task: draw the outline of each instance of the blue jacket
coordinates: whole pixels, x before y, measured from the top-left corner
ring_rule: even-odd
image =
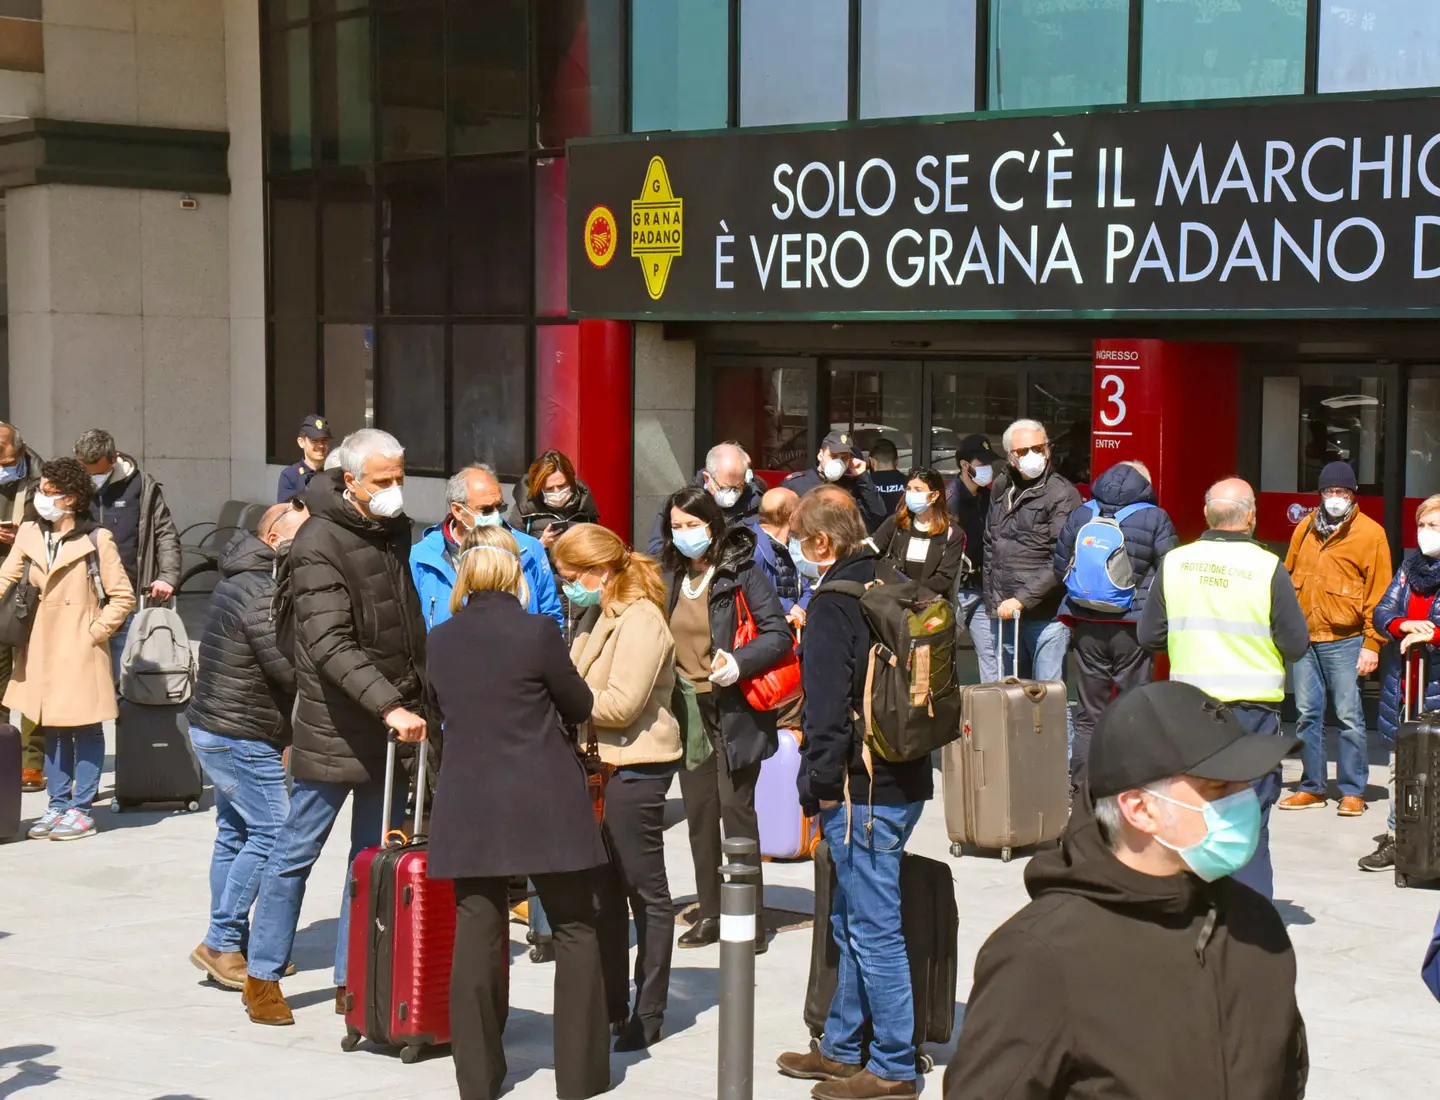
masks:
[[[305,491],[311,480],[318,471],[313,471],[302,461],[284,468],[279,477],[277,487],[277,503],[286,503]]]
[[[1387,637],[1391,637],[1390,628],[1395,621],[1408,619],[1408,607],[1411,595],[1410,571],[1420,552],[1412,550],[1405,558],[1372,616],[1375,629]],[[1387,742],[1393,742],[1401,720],[1401,683],[1400,674],[1403,663],[1399,656],[1397,644],[1393,660],[1386,662],[1379,703],[1378,729]],[[1440,710],[1440,650],[1432,646],[1427,654],[1427,682],[1423,709],[1427,711]],[[1440,627],[1440,598],[1431,603],[1429,619]]]
[[[787,615],[797,603],[802,609],[808,608],[811,594],[811,583],[807,578],[800,576],[790,557],[788,548],[781,549],[757,522],[749,524],[756,537],[754,559],[755,563],[770,582],[779,597],[783,610]]]
[[[1440,1001],[1440,918],[1437,918],[1436,926],[1422,966],[1422,979],[1435,997]]]
[[[447,553],[442,523],[426,529],[420,541],[412,547],[410,558],[411,570],[428,631],[451,617],[450,600],[456,577],[454,566]],[[546,552],[539,540],[513,528],[509,528],[520,547],[522,567],[530,593],[529,612],[548,615],[564,630],[563,613]]]
[[[1157,506],[1134,512],[1121,524],[1127,552],[1137,583],[1130,612],[1123,614],[1110,614],[1085,608],[1071,608],[1066,599],[1060,606],[1059,615],[1068,615],[1076,619],[1138,622],[1148,593],[1164,554],[1180,543],[1169,514]],[[1135,503],[1156,504],[1153,486],[1133,466],[1117,465],[1102,473],[1092,485],[1092,498],[1101,505],[1101,515],[1112,516],[1120,509]],[[1057,541],[1054,559],[1055,574],[1063,580],[1072,560],[1079,530],[1095,517],[1091,507],[1083,505],[1071,513]]]

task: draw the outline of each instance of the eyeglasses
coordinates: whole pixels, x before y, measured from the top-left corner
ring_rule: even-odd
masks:
[[[1027,454],[1044,455],[1048,447],[1048,442],[1034,445],[1027,448],[1012,449],[1011,454],[1016,457],[1022,457]]]
[[[473,509],[467,508],[472,514],[487,516],[503,512],[504,508],[503,502],[495,504],[479,506]]]

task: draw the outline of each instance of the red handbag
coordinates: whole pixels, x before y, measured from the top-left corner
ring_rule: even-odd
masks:
[[[756,711],[774,711],[801,697],[801,668],[799,659],[793,649],[791,653],[770,669],[756,676],[740,679],[739,685],[748,704]],[[759,633],[742,589],[736,588],[737,624],[732,653],[756,639]]]

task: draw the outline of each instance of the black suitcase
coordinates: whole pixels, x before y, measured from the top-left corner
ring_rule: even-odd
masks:
[[[116,724],[114,792],[110,808],[115,812],[146,803],[181,803],[190,811],[198,810],[203,787],[202,775],[190,742],[187,709],[184,705],[149,706],[136,704],[121,699]]]
[[[1395,883],[1399,888],[1426,881],[1440,880],[1440,713],[1420,713],[1428,671],[1424,657],[1426,646],[1413,647],[1409,662],[1403,666],[1401,678],[1402,720],[1396,739],[1395,799],[1396,821]]]
[[[0,724],[0,843],[16,837],[20,830],[22,787],[22,747],[20,730],[9,724]]]
[[[958,961],[958,909],[954,895],[953,876],[948,864],[906,852],[901,861],[901,919],[911,973],[915,1012],[915,1045],[917,1049],[917,1067],[922,1074],[933,1068],[933,1060],[919,1051],[923,1043],[947,1044],[953,1035]],[[836,874],[826,842],[821,841],[814,854],[815,898],[811,962],[804,1009],[804,1020],[813,1038],[821,1037],[837,984],[839,950],[833,939],[830,921],[832,899],[836,886]]]

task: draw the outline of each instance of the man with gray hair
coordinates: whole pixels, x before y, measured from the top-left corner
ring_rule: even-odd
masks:
[[[567,636],[565,619],[546,551],[540,540],[506,524],[503,490],[494,470],[488,464],[476,463],[459,470],[447,483],[446,497],[449,515],[440,523],[428,528],[410,551],[410,566],[428,631],[450,618],[450,598],[456,579],[456,564],[464,538],[474,527],[507,526],[520,548],[522,569],[530,595],[529,612],[553,617]]]
[[[419,712],[424,695],[425,625],[409,567],[410,523],[404,512],[405,450],[391,434],[368,428],[348,436],[340,449],[340,472],[315,476],[301,497],[311,516],[292,541],[288,564],[294,623],[293,658],[297,690],[290,765],[294,781],[288,816],[264,871],[253,918],[243,999],[252,1022],[271,1025],[294,1023],[278,983],[289,961],[308,877],[346,801],[353,795],[347,877],[352,859],[404,813],[403,777],[397,768],[395,791],[384,787],[388,730],[405,742],[424,742],[428,725]],[[335,956],[336,1008],[343,1012],[349,925],[348,899],[342,895]]]
[[[1000,1097],[1185,1097],[1189,1100],[1301,1100],[1309,1074],[1306,1033],[1295,995],[1295,954],[1279,912],[1232,876],[1257,847],[1261,817],[1251,782],[1276,768],[1296,740],[1249,733],[1230,708],[1191,685],[1170,681],[1139,687],[1107,709],[1094,738],[1085,787],[1078,796],[1059,851],[1042,852],[1033,858],[1024,876],[1032,901],[993,934],[980,951],[957,1050],[944,1075],[945,1100],[995,1100]]]
[[[760,500],[767,487],[764,483],[753,478],[750,457],[743,447],[733,441],[714,445],[707,453],[704,468],[695,475],[694,484],[704,488],[712,496],[724,515],[728,527],[753,525],[759,512]],[[648,545],[648,554],[658,558],[664,547],[664,531],[670,522],[669,509],[662,506],[656,517]]]
[[[0,555],[8,554],[21,523],[39,519],[34,507],[34,496],[40,480],[41,458],[27,447],[18,427],[6,422],[0,422]],[[22,791],[32,792],[45,790],[43,736],[39,736],[34,722],[25,717],[22,721]],[[8,686],[12,672],[14,652],[10,647],[0,647],[0,696]]]
[[[1298,660],[1309,649],[1309,628],[1282,560],[1253,539],[1257,507],[1252,487],[1240,478],[1217,481],[1205,495],[1205,515],[1209,529],[1197,541],[1170,551],[1161,564],[1158,580],[1151,588],[1137,627],[1138,643],[1148,650],[1168,652],[1171,681],[1192,684],[1228,705],[1237,720],[1253,734],[1280,735],[1279,709],[1285,695],[1285,662]],[[1273,873],[1268,844],[1270,811],[1282,791],[1279,765],[1255,783],[1261,811],[1260,839],[1253,861],[1235,877],[1267,897],[1273,897]]]

